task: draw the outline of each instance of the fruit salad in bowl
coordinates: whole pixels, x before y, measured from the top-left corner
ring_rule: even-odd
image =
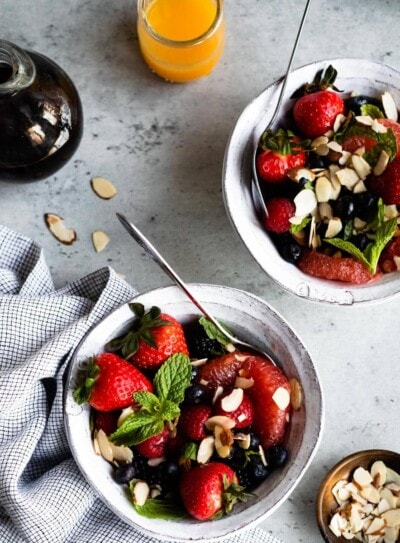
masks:
[[[400,268],[399,216],[400,194],[400,126],[397,109],[400,102],[400,73],[382,64],[356,59],[332,59],[311,64],[294,71],[289,78],[286,100],[279,119],[273,127],[265,129],[272,114],[280,83],[276,83],[267,89],[247,107],[238,120],[227,147],[224,169],[224,197],[227,211],[237,232],[263,269],[283,287],[293,293],[312,300],[346,304],[380,300],[398,293],[400,286],[397,273]],[[266,212],[258,208],[252,189],[252,174],[258,177]]]
[[[219,286],[193,285],[195,293],[228,329],[270,352],[271,358],[238,350],[200,314],[177,287],[160,288],[139,296],[113,313],[88,333],[75,352],[70,366],[65,396],[65,418],[67,434],[73,454],[83,474],[107,505],[126,522],[153,537],[174,541],[211,540],[221,538],[261,521],[286,499],[303,476],[318,446],[322,424],[322,396],[317,375],[305,347],[286,322],[261,299],[242,291]]]

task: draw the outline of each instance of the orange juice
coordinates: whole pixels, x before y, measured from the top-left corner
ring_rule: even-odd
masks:
[[[222,0],[138,0],[138,34],[140,46],[143,57],[150,68],[156,73],[167,80],[179,82],[190,81],[209,74],[218,62],[222,54],[224,45],[224,26]]]

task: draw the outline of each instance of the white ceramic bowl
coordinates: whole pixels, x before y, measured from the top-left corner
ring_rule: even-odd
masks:
[[[373,302],[382,300],[400,293],[400,282],[398,273],[385,274],[381,279],[364,285],[354,285],[315,278],[303,273],[294,265],[288,263],[282,259],[259,219],[253,202],[251,188],[252,164],[252,154],[259,139],[274,111],[281,86],[281,81],[277,81],[266,89],[245,108],[236,123],[227,145],[223,171],[223,194],[227,213],[234,227],[241,239],[264,272],[283,288],[292,293],[304,298],[315,301],[350,305],[363,302]],[[400,105],[400,72],[386,65],[366,60],[346,58],[337,58],[315,62],[294,70],[289,77],[285,96],[289,97],[299,86],[308,81],[312,81],[317,71],[326,68],[331,63],[339,73],[336,83],[338,88],[347,92],[356,91],[361,94],[380,97],[381,93],[388,90],[393,96],[396,103]],[[294,104],[289,98],[284,101],[281,114],[284,115]]]
[[[78,369],[82,363],[95,353],[102,352],[105,343],[122,332],[132,320],[132,313],[126,304],[116,310],[90,331],[77,348],[71,362],[65,392],[65,425],[72,453],[84,476],[103,501],[125,522],[152,537],[177,542],[218,540],[260,522],[273,512],[292,492],[303,476],[315,453],[321,437],[323,417],[322,394],[317,374],[306,349],[290,326],[265,302],[249,293],[225,287],[206,285],[192,285],[193,292],[217,318],[223,321],[240,337],[270,350],[288,377],[297,377],[304,391],[304,400],[301,409],[293,414],[288,432],[287,447],[291,458],[284,467],[273,472],[257,491],[259,499],[237,507],[232,514],[217,521],[200,522],[193,519],[178,521],[149,519],[136,513],[123,487],[116,484],[112,477],[112,467],[101,457],[94,453],[89,425],[89,407],[77,405],[72,396]],[[155,305],[184,323],[199,316],[196,308],[177,287],[166,287],[150,291],[134,299],[148,307]]]

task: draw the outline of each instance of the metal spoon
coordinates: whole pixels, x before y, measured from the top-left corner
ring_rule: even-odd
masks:
[[[116,214],[119,220],[128,232],[145,251],[150,258],[169,276],[208,320],[212,322],[217,329],[228,338],[233,345],[239,346],[267,357],[277,366],[270,353],[265,352],[257,347],[239,339],[227,331],[209,312],[196,298],[185,283],[172,268],[151,243],[134,224],[129,221],[123,214],[117,212]]]
[[[288,78],[290,74],[294,58],[304,25],[311,2],[311,0],[307,0],[306,4],[300,24],[290,58],[287,68],[285,76],[284,76],[277,103],[273,114],[264,130],[264,131],[273,126],[279,113],[283,101],[284,93],[286,89]],[[257,141],[253,154],[253,161],[252,165],[253,171],[253,193],[257,198],[264,214],[268,217],[268,211],[264,200],[259,181],[256,168],[256,158],[258,145]]]

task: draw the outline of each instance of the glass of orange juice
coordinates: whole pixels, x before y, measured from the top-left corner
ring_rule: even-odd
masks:
[[[138,35],[141,52],[144,59],[152,71],[167,80],[175,82],[185,82],[209,75],[220,59],[223,53],[225,29],[223,14],[223,0],[138,0]]]

